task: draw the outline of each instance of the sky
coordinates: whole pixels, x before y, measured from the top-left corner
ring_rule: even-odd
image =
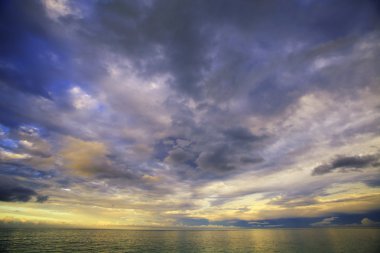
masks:
[[[255,228],[345,226],[380,226],[380,6],[378,1],[322,0],[256,1],[226,0],[143,0],[120,1],[102,0],[86,1],[52,0],[8,1],[0,1],[0,226],[59,226],[101,228]]]

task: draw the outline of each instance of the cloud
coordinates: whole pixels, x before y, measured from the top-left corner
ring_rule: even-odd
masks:
[[[321,221],[310,224],[312,226],[329,226],[334,225],[334,221],[335,221],[339,218],[337,217],[328,217],[330,218],[325,218],[322,220]]]
[[[168,155],[165,159],[166,162],[174,164],[185,164],[185,163],[193,160],[194,159],[194,155],[180,148],[176,148],[178,149],[173,149],[169,151]]]
[[[379,179],[376,175],[375,177],[368,179],[363,180],[363,182],[367,185],[371,187],[379,187],[380,185],[380,177]]]
[[[312,175],[321,175],[333,172],[337,170],[341,172],[345,172],[347,170],[359,170],[366,167],[372,166],[376,166],[379,156],[378,154],[374,155],[367,155],[345,156],[339,156],[337,157],[329,163],[327,164],[323,164],[313,169]]]
[[[380,224],[380,222],[377,222],[372,220],[368,218],[363,218],[361,221],[361,225],[366,226],[379,226]]]
[[[47,201],[49,197],[50,196],[45,195],[41,196],[43,195],[38,195],[36,201],[36,202],[41,203],[43,203]]]
[[[45,202],[48,198],[48,196],[44,196],[40,195],[34,190],[20,185],[14,180],[7,177],[4,177],[0,182],[0,201],[7,202],[29,202],[32,198],[36,197],[36,202],[41,203]]]
[[[43,0],[42,3],[45,8],[47,13],[50,18],[54,20],[58,20],[60,18],[70,15],[80,16],[80,12],[78,8],[75,9],[70,3],[72,2],[69,0]]]
[[[1,201],[12,202],[10,201],[15,201],[26,202],[30,200],[32,196],[38,195],[37,194],[34,190],[22,187],[14,187],[12,188],[5,189],[5,188],[0,189],[1,194],[0,199]]]
[[[64,227],[68,228],[72,228],[74,227],[66,222],[60,222],[53,224],[51,222],[41,221],[37,221],[29,220],[21,218],[15,218],[7,216],[1,219],[0,220],[0,227],[3,228],[38,228],[36,227],[43,228],[60,228]]]
[[[228,146],[220,145],[215,147],[214,146],[213,150],[207,151],[202,152],[198,158],[197,163],[201,168],[218,171],[228,171],[233,170],[236,168],[234,164],[230,162],[230,158],[231,154]]]
[[[269,204],[276,205],[278,205],[282,207],[290,208],[301,207],[317,205],[319,203],[315,198],[307,196],[299,195],[301,196],[291,196],[281,197],[277,199],[273,200],[270,201]]]
[[[23,205],[32,209],[30,201],[45,202],[52,209],[59,207],[69,214],[98,212],[108,223],[122,224],[127,213],[130,221],[139,224],[172,224],[184,217],[199,225],[225,226],[274,225],[295,226],[321,222],[322,217],[338,216],[337,212],[365,212],[379,208],[376,192],[380,121],[379,96],[380,37],[378,8],[373,1],[294,1],[285,3],[280,1],[177,1],[169,0],[147,1],[89,1],[46,0],[42,1],[1,1],[0,6],[0,136],[0,175],[17,181],[17,185],[3,187],[4,199],[27,200]],[[13,202],[4,202],[4,208],[11,210]],[[63,220],[52,212],[47,216]],[[376,221],[376,216],[365,216]]]
[[[89,94],[85,93],[81,88],[76,86],[70,89],[69,92],[72,98],[73,105],[76,109],[80,110],[81,109],[94,109],[97,105],[97,104],[96,100],[92,98]]]
[[[244,142],[252,142],[261,140],[264,137],[260,136],[256,136],[251,133],[248,129],[241,127],[234,127],[224,131],[224,133],[228,139],[229,138],[231,141]]]
[[[185,226],[206,226],[210,224],[210,223],[208,219],[200,218],[186,217],[188,218],[181,218],[176,221],[180,224],[183,224]]]
[[[103,171],[107,171],[110,166],[110,162],[107,157],[107,147],[103,143],[94,141],[86,141],[76,138],[68,137],[63,141],[64,145],[60,152],[60,156],[62,157],[63,167],[75,174],[86,176],[91,175],[95,175]]]
[[[106,143],[98,141],[89,141],[71,137],[64,137],[62,140],[62,144],[56,158],[56,165],[60,171],[72,177],[78,177],[84,179],[91,178],[101,180],[110,180],[110,184],[120,187],[124,187],[125,183],[128,181],[131,187],[143,189],[156,189],[158,193],[164,193],[165,191],[164,187],[156,187],[151,183],[156,181],[146,180],[145,171],[136,165],[129,165],[127,160],[115,150],[113,154],[110,154],[110,150]],[[158,190],[162,188],[162,192]]]
[[[31,156],[27,154],[21,153],[17,153],[10,151],[5,150],[1,148],[0,149],[0,157],[1,161],[18,160],[30,158]]]

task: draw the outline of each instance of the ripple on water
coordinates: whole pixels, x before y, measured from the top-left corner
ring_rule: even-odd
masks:
[[[356,229],[349,228],[345,229],[278,229],[256,230],[216,231],[142,231],[120,230],[90,230],[68,229],[0,229],[0,252],[21,252],[25,253],[40,252],[157,252],[182,252],[186,253],[197,252],[249,252],[262,253],[287,252],[291,253],[304,252],[312,253],[317,252],[343,252],[347,253],[354,252],[380,252],[380,229]]]

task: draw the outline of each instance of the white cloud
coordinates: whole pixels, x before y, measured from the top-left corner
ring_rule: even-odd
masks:
[[[364,218],[361,220],[361,224],[364,226],[376,226],[380,225],[380,222],[377,222],[372,220],[368,218]]]
[[[67,0],[43,0],[42,2],[46,10],[47,14],[50,18],[54,20],[58,20],[60,18],[65,16],[70,15],[80,16],[81,14],[80,10],[77,8],[73,7],[72,2],[71,2]]]
[[[27,140],[21,140],[20,139],[19,144],[25,148],[29,149],[33,148],[33,143]]]
[[[317,71],[327,67],[329,67],[334,64],[338,64],[342,59],[342,57],[318,57],[313,63],[312,67],[312,71]]]
[[[321,221],[310,224],[312,226],[326,226],[333,225],[333,222],[337,219],[339,218],[337,217],[328,217],[330,218],[325,218]]]
[[[18,160],[30,158],[31,156],[27,154],[17,153],[12,152],[4,150],[5,149],[0,148],[0,160],[5,161],[14,160]]]
[[[69,90],[70,96],[71,94],[72,102],[74,107],[79,110],[82,109],[92,109],[96,108],[97,105],[97,101],[88,94],[81,89],[80,87],[76,86]]]

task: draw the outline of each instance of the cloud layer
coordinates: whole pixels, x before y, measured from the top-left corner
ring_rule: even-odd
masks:
[[[323,224],[342,220],[344,215],[361,214],[356,223],[365,218],[380,220],[377,215],[367,216],[380,209],[379,175],[380,127],[379,79],[380,53],[379,6],[373,1],[215,1],[96,1],[43,0],[24,3],[3,0],[0,6],[0,173],[3,181],[16,182],[0,186],[0,204],[5,217],[58,224],[63,220],[83,220],[83,226],[270,226],[281,226],[280,220],[308,218],[302,224]],[[23,211],[18,213],[13,210],[23,203]]]

